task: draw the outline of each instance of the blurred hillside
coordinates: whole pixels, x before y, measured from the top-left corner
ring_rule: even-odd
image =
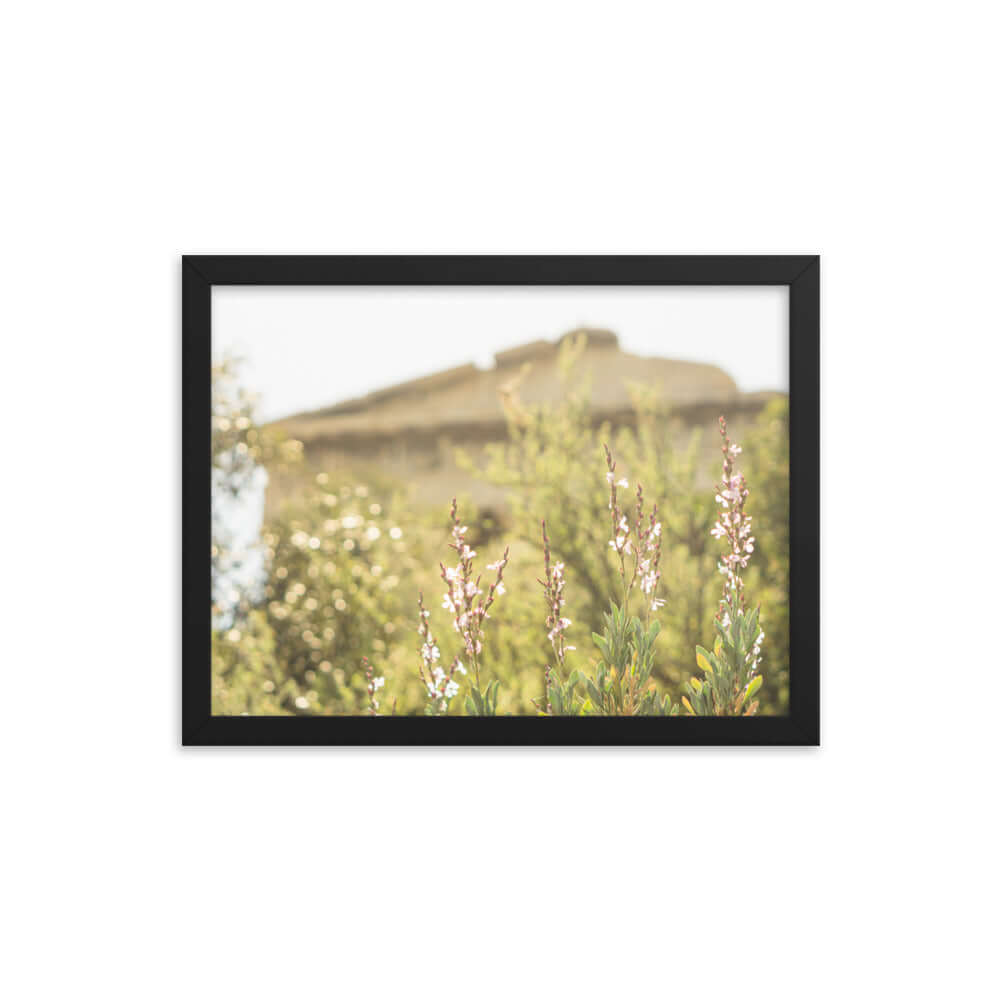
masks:
[[[737,437],[776,393],[741,394],[733,378],[716,366],[694,362],[642,357],[623,351],[614,332],[597,329],[573,330],[554,341],[540,340],[494,355],[495,367],[486,370],[466,364],[275,422],[268,426],[302,442],[311,472],[319,469],[335,475],[384,476],[409,484],[412,500],[423,505],[445,505],[451,497],[465,492],[483,509],[502,516],[508,510],[504,491],[493,483],[473,479],[456,464],[456,447],[480,465],[487,444],[509,440],[509,421],[516,425],[527,407],[558,403],[566,391],[560,373],[560,352],[570,342],[579,341],[581,348],[574,362],[574,378],[589,384],[588,413],[592,426],[607,423],[614,429],[635,425],[634,393],[644,387],[670,407],[675,443],[685,445],[696,427],[713,431],[719,414],[724,410]],[[268,509],[272,512],[301,486],[298,477],[274,475],[268,491]],[[709,485],[717,461],[714,434],[704,434],[704,485]]]

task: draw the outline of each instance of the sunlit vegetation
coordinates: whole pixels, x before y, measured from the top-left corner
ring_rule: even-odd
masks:
[[[647,391],[635,393],[632,427],[591,426],[586,386],[573,380],[574,344],[564,349],[564,396],[557,405],[509,408],[509,440],[489,448],[482,464],[459,456],[468,473],[505,489],[509,512],[500,525],[460,496],[450,510],[422,510],[409,502],[405,484],[307,469],[301,446],[256,425],[252,398],[240,388],[233,364],[213,371],[213,710],[219,714],[498,715],[783,713],[788,704],[788,444],[786,399],[769,402],[737,447],[723,430],[715,471],[705,469],[698,432],[681,446],[667,405]],[[266,472],[299,466],[302,486],[248,541],[232,530],[233,511],[259,497]],[[719,486],[705,485],[709,471]]]

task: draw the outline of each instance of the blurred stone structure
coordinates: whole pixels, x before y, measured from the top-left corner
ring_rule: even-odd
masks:
[[[312,471],[345,472],[362,476],[373,471],[411,486],[416,503],[444,505],[455,495],[469,494],[481,507],[502,515],[505,505],[503,491],[473,478],[454,463],[456,445],[480,463],[485,444],[507,439],[508,418],[516,420],[521,407],[557,402],[567,390],[559,374],[559,353],[564,340],[584,335],[587,341],[573,369],[573,381],[589,380],[592,422],[619,426],[635,422],[628,386],[638,384],[653,388],[670,406],[679,440],[703,426],[706,486],[717,476],[718,454],[717,418],[724,412],[735,439],[775,393],[742,394],[731,377],[715,365],[632,355],[621,350],[616,334],[604,329],[573,330],[554,341],[540,340],[496,354],[494,368],[484,370],[470,363],[347,400],[322,409],[290,416],[270,425],[303,442],[307,463]],[[278,478],[269,484],[267,505],[271,510],[296,488],[295,480]]]

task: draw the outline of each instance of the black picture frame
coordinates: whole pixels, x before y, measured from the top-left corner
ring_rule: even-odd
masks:
[[[818,745],[820,736],[819,625],[819,351],[820,260],[818,256],[735,255],[581,256],[348,256],[185,255],[182,260],[182,741],[185,746],[229,745],[338,746],[351,745],[444,746],[549,746],[640,745],[653,746]],[[212,716],[211,707],[210,611],[211,607],[211,291],[217,285],[639,285],[786,285],[789,289],[790,522],[790,708],[787,716],[719,717],[448,717],[436,720],[405,716],[262,717]]]

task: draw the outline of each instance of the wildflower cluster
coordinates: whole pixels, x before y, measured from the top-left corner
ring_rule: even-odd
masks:
[[[572,621],[563,615],[565,600],[563,594],[565,585],[564,564],[560,562],[552,563],[550,544],[544,519],[541,526],[542,532],[545,573],[545,579],[537,581],[542,585],[548,610],[545,622],[548,638],[552,646],[557,665],[561,670],[565,665],[565,653],[576,649],[573,645],[565,645],[565,633]],[[547,661],[545,666],[546,714],[551,714],[553,698],[553,679],[551,666]],[[555,683],[558,690],[558,680]]]
[[[666,602],[655,597],[661,576],[659,566],[661,551],[662,525],[658,516],[658,505],[655,503],[644,527],[643,522],[643,496],[641,483],[637,483],[637,572],[641,591],[647,596],[651,610],[655,611]]]
[[[465,541],[467,526],[463,525],[457,514],[457,501],[453,500],[451,505],[452,539],[450,546],[458,555],[458,564],[450,568],[440,564],[441,576],[447,587],[442,607],[453,614],[453,628],[461,637],[466,654],[472,662],[476,687],[480,689],[479,662],[483,647],[483,624],[495,599],[504,595],[503,572],[509,557],[509,546],[500,559],[486,568],[497,575],[484,595],[481,585],[482,576],[474,576],[473,563],[476,553]]]
[[[719,571],[725,576],[724,595],[720,607],[720,618],[726,614],[725,605],[732,602],[744,607],[743,581],[739,570],[746,568],[753,552],[755,539],[751,534],[751,517],[744,511],[749,492],[743,473],[735,470],[734,460],[743,450],[729,438],[725,418],[720,416],[719,420],[720,430],[723,440],[723,481],[717,488],[716,501],[722,508],[718,520],[711,531],[713,537],[727,540],[729,550],[720,558]]]
[[[430,612],[424,607],[422,592],[418,598],[420,621],[418,629],[421,641],[421,664],[418,668],[421,680],[427,690],[430,701],[427,714],[442,715],[447,712],[449,701],[459,692],[459,684],[454,679],[455,674],[466,674],[466,669],[457,656],[453,660],[447,672],[439,663],[441,656],[437,642],[432,633],[429,622]]]
[[[611,532],[612,536],[609,546],[619,555],[622,566],[622,574],[624,580],[624,556],[632,552],[629,524],[627,517],[619,504],[617,491],[619,487],[627,489],[629,485],[627,478],[615,479],[617,466],[606,443],[604,447],[607,466],[606,478],[610,488],[610,499],[608,507],[611,513]]]
[[[366,686],[369,702],[369,716],[376,716],[378,713],[379,703],[374,693],[384,687],[385,681],[384,677],[374,677],[374,671],[367,657],[362,657],[362,664],[366,679]]]
[[[626,478],[616,479],[617,465],[606,443],[604,448],[607,467],[606,478],[610,488],[609,508],[612,522],[612,537],[608,544],[618,556],[623,590],[623,606],[627,607],[629,594],[636,583],[646,598],[650,612],[658,610],[665,602],[655,596],[661,578],[660,565],[662,530],[658,506],[655,502],[649,516],[644,515],[642,483],[636,483],[637,498],[635,524],[630,524],[627,513],[619,503],[618,489],[628,489],[629,483]],[[626,556],[634,556],[630,573]]]
[[[560,562],[552,563],[550,545],[544,520],[542,526],[543,546],[545,569],[545,579],[539,581],[543,587],[549,611],[545,624],[548,631],[548,638],[553,647],[558,664],[563,665],[566,651],[574,650],[575,646],[565,646],[565,631],[572,622],[562,615],[564,604],[563,590],[565,585],[564,564]]]
[[[593,640],[601,656],[593,678],[573,669],[564,682],[565,653],[574,648],[565,644],[564,632],[570,621],[563,616],[564,565],[558,562],[553,565],[545,521],[541,524],[546,577],[541,581],[547,605],[546,626],[559,671],[545,665],[545,708],[536,703],[544,715],[670,715],[678,712],[668,693],[657,693],[652,677],[654,666],[654,645],[662,626],[648,617],[645,625],[627,609],[630,592],[637,586],[646,597],[648,611],[654,611],[664,603],[655,596],[659,582],[662,529],[657,505],[646,515],[641,483],[636,483],[637,499],[633,524],[619,500],[619,490],[629,489],[628,479],[617,477],[617,468],[609,448],[605,444],[606,478],[610,488],[609,508],[612,520],[612,538],[609,544],[618,557],[623,593],[621,608],[611,602],[610,613],[604,613],[604,634],[593,633]]]
[[[750,652],[745,656],[751,673],[755,673],[760,663],[762,644],[766,634],[760,629],[754,641]]]
[[[696,663],[703,672],[703,678],[693,678],[685,687],[687,694],[682,700],[683,707],[692,715],[753,715],[759,706],[755,696],[764,681],[758,671],[765,634],[759,624],[760,608],[747,611],[741,570],[745,569],[754,550],[750,516],[744,510],[749,491],[743,474],[735,469],[735,459],[743,450],[729,439],[725,418],[720,416],[719,424],[722,437],[723,477],[715,498],[722,510],[711,532],[714,537],[725,541],[727,549],[717,567],[725,579],[723,596],[714,622],[716,637],[712,652],[696,646]]]

